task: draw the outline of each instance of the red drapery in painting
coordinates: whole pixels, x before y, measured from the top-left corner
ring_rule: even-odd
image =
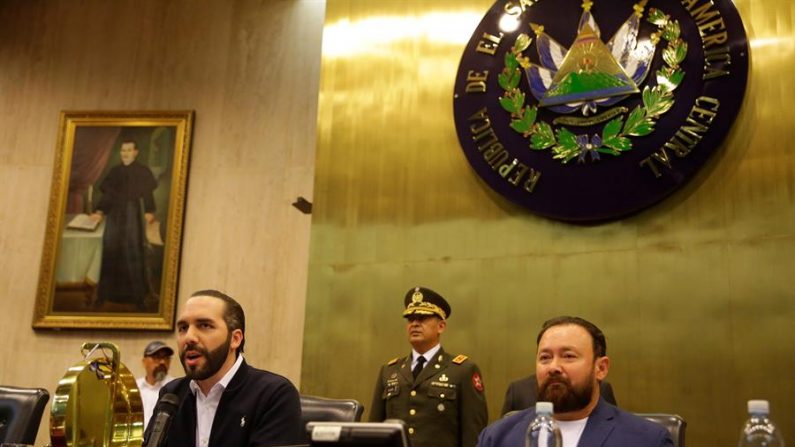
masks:
[[[90,185],[96,182],[106,167],[112,148],[121,131],[121,127],[92,127],[86,126],[76,128],[66,209],[66,214],[75,214],[89,212],[85,203],[86,193]]]

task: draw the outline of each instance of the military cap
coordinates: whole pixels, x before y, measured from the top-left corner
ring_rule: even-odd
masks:
[[[451,313],[451,308],[449,304],[442,296],[430,289],[423,287],[416,287],[409,290],[406,294],[404,300],[405,309],[402,316],[406,317],[417,314],[420,315],[436,315],[443,319],[448,319]]]

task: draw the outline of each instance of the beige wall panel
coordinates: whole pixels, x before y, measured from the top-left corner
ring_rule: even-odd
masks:
[[[448,296],[454,308],[443,342],[447,350],[469,354],[482,368],[492,421],[497,418],[507,383],[533,371],[536,332],[544,319],[563,313],[580,314],[598,323],[607,334],[612,362],[610,377],[622,407],[635,411],[676,412],[688,419],[688,446],[734,445],[744,416],[746,400],[752,397],[771,399],[774,417],[788,433],[795,427],[795,382],[792,374],[795,345],[786,332],[795,319],[795,162],[790,143],[795,137],[791,75],[795,53],[794,6],[789,0],[736,1],[751,41],[752,64],[745,104],[721,150],[690,183],[657,206],[618,222],[592,226],[574,226],[535,217],[495,196],[471,171],[456,140],[452,115],[452,87],[461,53],[470,35],[492,2],[488,0],[329,0],[327,7],[321,74],[314,220],[312,230],[302,384],[306,392],[359,399],[369,406],[376,373],[383,362],[410,351],[400,313],[404,291],[419,283]]]
[[[289,205],[300,195],[312,200],[320,50],[325,3],[321,1],[190,0],[165,2],[157,0],[1,0],[0,5],[0,151],[0,254],[0,293],[4,302],[0,323],[5,341],[0,349],[0,384],[45,387],[52,392],[67,367],[79,360],[79,344],[92,339],[119,343],[126,363],[136,375],[143,373],[139,358],[146,342],[157,337],[174,344],[174,333],[99,331],[34,332],[31,327],[60,110],[136,110],[193,109],[196,113],[186,210],[178,310],[191,291],[207,287],[223,289],[241,301],[248,316],[247,360],[254,365],[276,371],[299,383],[310,219]],[[48,442],[46,415],[37,444]],[[176,358],[171,371],[179,375],[183,371]]]

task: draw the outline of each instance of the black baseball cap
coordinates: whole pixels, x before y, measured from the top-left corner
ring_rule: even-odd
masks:
[[[165,351],[170,357],[174,353],[173,349],[161,341],[151,341],[146,347],[144,351],[144,357],[152,356],[154,354],[160,351]]]

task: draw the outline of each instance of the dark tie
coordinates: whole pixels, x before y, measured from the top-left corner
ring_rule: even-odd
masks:
[[[417,363],[412,372],[413,376],[415,380],[421,372],[426,361],[426,360],[423,356],[419,356],[417,359]]]

